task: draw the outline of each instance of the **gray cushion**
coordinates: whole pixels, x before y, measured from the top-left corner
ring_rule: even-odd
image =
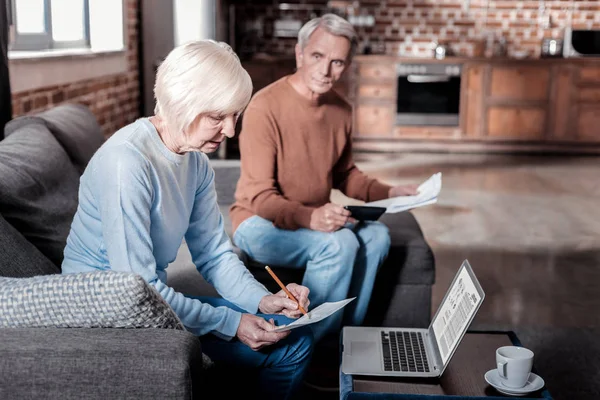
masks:
[[[58,399],[62,400],[119,399],[208,399],[203,383],[201,343],[196,336],[186,331],[163,329],[66,329],[54,328],[38,329],[16,328],[0,329],[0,399]]]
[[[64,249],[72,220],[78,204],[79,173],[64,150],[42,121],[32,118],[9,136],[0,142],[0,214],[28,240],[32,243],[58,267],[62,262]]]
[[[184,329],[177,315],[156,290],[145,282],[141,276],[129,273],[110,271],[95,272],[61,275],[49,275],[30,278],[0,278],[0,328],[30,327],[35,328],[57,327],[62,328],[161,328]]]
[[[33,116],[20,117],[13,120],[8,123],[5,128],[5,135],[8,136],[12,134],[35,119],[43,122],[49,129],[66,151],[81,174],[92,156],[103,142],[103,135],[100,127],[95,117],[87,107],[77,104],[63,104]]]
[[[30,277],[38,275],[53,274],[60,272],[59,268],[55,265],[27,240],[0,215],[0,276],[9,277]]]

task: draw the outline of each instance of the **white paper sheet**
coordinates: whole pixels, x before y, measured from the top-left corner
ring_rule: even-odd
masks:
[[[417,195],[409,196],[402,196],[366,203],[365,206],[384,207],[386,208],[386,213],[396,213],[423,206],[435,203],[437,202],[437,198],[441,190],[442,184],[442,175],[440,171],[439,173],[434,174],[419,186]]]
[[[293,322],[287,325],[278,326],[277,328],[273,330],[275,332],[289,330],[314,323],[318,322],[328,317],[345,306],[357,297],[354,297],[336,302],[331,302],[325,303],[307,312],[307,315],[304,315]]]

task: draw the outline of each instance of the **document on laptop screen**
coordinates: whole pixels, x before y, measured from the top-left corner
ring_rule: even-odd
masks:
[[[459,340],[469,321],[476,309],[478,304],[482,300],[466,268],[462,268],[461,272],[455,281],[432,324],[438,348],[444,364],[445,364]]]

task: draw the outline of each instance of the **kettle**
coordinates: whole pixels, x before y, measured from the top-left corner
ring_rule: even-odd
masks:
[[[541,57],[562,57],[563,47],[563,40],[559,39],[549,38],[545,38],[542,40]]]
[[[433,47],[434,57],[437,59],[443,59],[451,53],[449,46],[444,44],[439,44],[434,42],[433,45],[432,43]]]

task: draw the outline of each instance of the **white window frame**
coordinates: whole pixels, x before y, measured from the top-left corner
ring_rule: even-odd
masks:
[[[19,33],[16,25],[17,21],[16,15],[17,15],[15,0],[8,0],[10,4],[9,8],[10,14],[10,22],[13,26],[14,38],[11,44],[11,50],[20,51],[38,51],[54,49],[74,49],[90,48],[90,29],[89,0],[81,0],[83,3],[83,12],[82,16],[83,22],[83,39],[71,41],[55,41],[52,36],[52,18],[51,14],[52,0],[43,0],[44,12],[44,33]]]
[[[127,24],[129,11],[127,5],[129,0],[118,0],[122,18],[120,30],[114,38],[109,41],[99,28],[108,23],[115,29],[113,18],[107,23],[105,18],[112,17],[115,13],[108,12],[103,15],[98,14],[90,15],[99,5],[104,6],[104,0],[86,0],[90,6],[89,33],[90,45],[86,48],[64,48],[44,50],[22,51],[9,48],[8,53],[11,89],[13,93],[36,90],[42,88],[61,85],[129,72]]]

